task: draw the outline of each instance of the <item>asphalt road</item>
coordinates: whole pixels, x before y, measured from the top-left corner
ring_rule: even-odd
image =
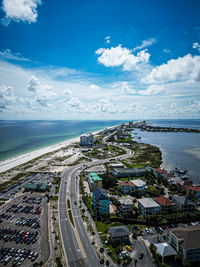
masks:
[[[75,168],[74,166],[63,173],[62,177],[60,193],[59,194],[59,213],[60,229],[62,237],[64,248],[65,253],[67,258],[68,266],[87,266],[84,260],[78,243],[75,235],[73,227],[69,221],[68,219],[67,212],[67,193],[66,195],[67,187],[67,178],[70,174]]]
[[[96,267],[100,266],[99,259],[88,237],[83,224],[79,210],[78,205],[75,204],[75,200],[78,204],[78,190],[76,186],[76,175],[79,170],[84,168],[82,163],[79,165],[75,166],[68,169],[62,173],[62,178],[60,190],[59,195],[59,216],[60,228],[64,249],[67,260],[68,266],[83,266]],[[68,219],[67,212],[67,201],[70,197],[71,203],[71,208],[77,231],[84,250],[86,255],[85,258],[81,252],[80,247],[75,234],[74,228]],[[107,159],[103,160],[95,160],[87,165],[88,167],[99,164],[102,164],[109,161],[111,159]],[[129,149],[125,148],[127,154],[121,156],[115,157],[120,160],[129,157],[132,153]]]

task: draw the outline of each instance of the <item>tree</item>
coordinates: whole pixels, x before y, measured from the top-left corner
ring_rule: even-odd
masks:
[[[138,262],[137,258],[136,260],[135,258],[134,261],[135,267],[136,267],[136,266]]]
[[[110,263],[109,260],[106,260],[106,266],[109,266]]]
[[[94,244],[94,239],[95,233],[94,231],[92,232],[93,238],[93,242]]]

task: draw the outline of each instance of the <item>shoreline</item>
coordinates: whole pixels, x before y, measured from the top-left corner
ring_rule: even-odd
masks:
[[[55,151],[63,148],[64,147],[71,145],[76,142],[79,142],[80,138],[80,136],[73,138],[62,142],[60,143],[49,146],[26,153],[20,155],[3,161],[0,161],[0,173],[6,172],[7,171],[18,166],[28,162],[41,156],[46,155],[44,154],[55,152]],[[96,135],[104,129],[102,129],[100,130],[95,132],[91,132],[95,135]],[[112,126],[115,127],[117,126]]]
[[[20,155],[6,160],[0,161],[0,173],[6,172],[7,171],[18,166],[29,162],[30,161],[46,154],[54,152],[63,148],[64,147],[69,146],[76,142],[79,142],[80,140],[80,135],[78,136],[73,138],[62,142],[60,143],[49,146],[31,151],[32,152],[25,153]],[[104,129],[104,128],[97,131],[91,133],[94,135],[96,135]],[[108,129],[119,126],[117,125],[114,126],[106,127]],[[86,134],[88,133],[83,133]]]

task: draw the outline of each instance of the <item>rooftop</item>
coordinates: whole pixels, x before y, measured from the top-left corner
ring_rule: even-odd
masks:
[[[178,239],[182,239],[181,246],[183,248],[188,250],[189,249],[193,249],[200,248],[200,225],[197,225],[195,226],[181,227],[170,230]]]
[[[135,186],[135,184],[130,181],[120,181],[119,184],[121,186]]]
[[[184,186],[188,189],[193,191],[200,192],[200,186],[190,185],[188,185]]]
[[[139,199],[138,202],[139,203],[140,203],[146,208],[155,207],[159,207],[161,206],[157,203],[151,198],[141,198],[143,199]]]
[[[154,200],[158,203],[163,206],[170,206],[174,204],[170,201],[170,200],[165,197],[161,197],[163,196],[159,197],[155,197]]]
[[[146,182],[142,181],[144,180],[139,179],[135,179],[130,181],[137,187],[141,187],[146,186]]]
[[[108,228],[108,232],[109,231],[111,236],[113,237],[117,237],[126,236],[130,234],[129,229],[128,230],[127,226],[115,226],[117,227],[112,227]]]
[[[177,253],[172,247],[172,246],[167,243],[156,243],[155,245],[157,248],[158,253],[163,257],[177,255]]]
[[[128,198],[120,198],[119,201],[122,205],[133,205],[133,202]]]
[[[105,200],[109,199],[109,198],[104,189],[102,188],[96,188],[95,190],[94,188],[93,194],[95,195],[95,199],[98,200]]]
[[[182,205],[193,205],[196,203],[192,201],[187,198],[188,197],[182,196],[173,196],[172,199],[174,201],[181,204]]]
[[[96,174],[98,173],[93,172],[89,174],[89,176],[92,180],[97,181],[102,181],[103,179]]]
[[[156,172],[161,173],[165,173],[165,169],[161,168],[163,169],[155,169]]]

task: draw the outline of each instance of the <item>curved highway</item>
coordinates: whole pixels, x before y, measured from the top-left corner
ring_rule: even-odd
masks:
[[[62,174],[62,178],[60,190],[59,195],[59,202],[58,206],[59,212],[59,217],[60,231],[61,233],[63,246],[68,266],[83,266],[96,267],[100,266],[99,259],[89,239],[84,227],[83,223],[77,203],[78,203],[78,187],[76,183],[76,177],[78,172],[84,168],[83,164],[79,164],[81,165],[74,166],[66,170]],[[67,202],[68,198],[70,201],[71,211],[74,219],[75,227],[70,222],[68,215],[68,211]],[[132,153],[132,151],[124,147],[122,147],[126,150],[127,154],[116,157],[111,157],[114,159],[124,159],[130,157]],[[108,162],[111,158],[103,160],[95,160],[87,165],[88,168],[94,165],[101,164]]]

